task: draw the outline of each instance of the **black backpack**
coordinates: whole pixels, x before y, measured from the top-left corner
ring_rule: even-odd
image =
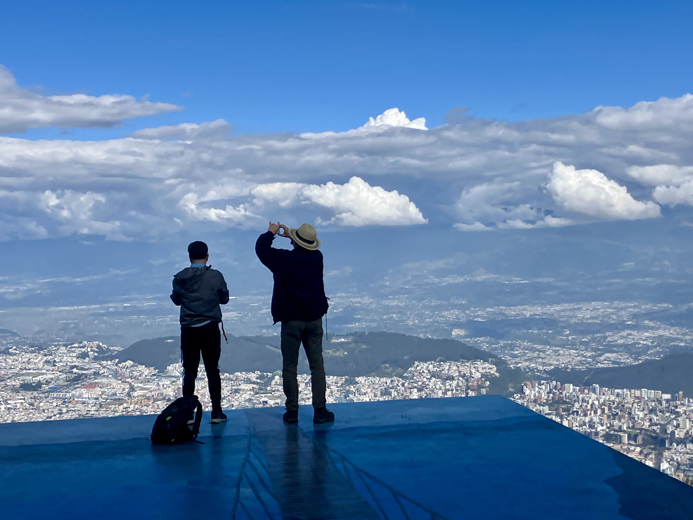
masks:
[[[176,444],[196,440],[199,433],[203,410],[197,396],[191,397],[183,397],[176,400],[165,408],[159,415],[155,421],[150,438],[153,443],[164,444]],[[192,417],[196,410],[192,431],[188,426],[188,420]]]

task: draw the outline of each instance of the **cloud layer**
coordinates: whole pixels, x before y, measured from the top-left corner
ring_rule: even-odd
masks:
[[[58,127],[65,128],[87,127],[96,128],[107,128],[115,126],[127,119],[164,114],[168,112],[182,110],[182,107],[166,103],[155,103],[142,99],[138,100],[131,96],[123,95],[112,95],[92,96],[80,94],[44,96],[18,86],[12,74],[0,64],[0,133],[22,132],[32,128]]]
[[[76,233],[102,235],[115,239],[159,239],[170,233],[201,227],[259,227],[278,217],[314,222],[322,226],[385,226],[436,223],[467,231],[567,226],[608,220],[654,218],[661,216],[660,205],[693,206],[693,95],[640,103],[632,107],[599,107],[586,114],[520,122],[476,119],[459,110],[451,113],[448,124],[427,130],[423,118],[411,120],[397,108],[372,118],[362,127],[344,132],[229,135],[230,125],[223,120],[139,130],[129,136],[107,141],[33,140],[0,136],[0,239],[57,237]],[[4,86],[0,88],[0,126],[6,134],[37,125],[113,125],[124,118],[179,108],[120,96],[122,103],[109,104],[107,97],[69,96],[70,102],[33,94],[15,85],[13,78],[3,69]]]
[[[223,119],[219,119],[214,121],[199,124],[191,123],[186,123],[177,125],[165,126],[154,128],[142,129],[134,132],[129,136],[136,139],[177,139],[186,141],[203,138],[210,138],[222,136],[231,130],[231,126]]]

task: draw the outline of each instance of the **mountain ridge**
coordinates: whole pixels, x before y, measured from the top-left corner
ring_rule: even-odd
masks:
[[[693,396],[693,352],[678,352],[669,354],[660,359],[644,361],[638,364],[616,367],[609,367],[580,370],[574,370],[554,369],[548,372],[551,378],[562,383],[570,383],[582,386],[596,384],[609,388],[617,388],[638,389],[645,388],[674,394],[682,390],[686,396]]]
[[[511,387],[514,391],[526,377],[522,371],[509,368],[506,362],[492,354],[452,339],[432,339],[387,332],[359,332],[348,335],[333,337],[333,341],[322,344],[325,362],[329,375],[340,376],[376,376],[389,377],[400,376],[417,361],[464,361],[479,360],[492,362],[497,366],[500,377],[492,379],[489,389],[492,393],[507,394]],[[228,344],[222,341],[222,355],[218,366],[222,372],[273,372],[281,370],[282,362],[279,336],[256,336],[240,337],[228,335]],[[180,339],[177,335],[138,341],[126,348],[107,357],[123,361],[128,360],[164,371],[168,365],[180,362]],[[302,354],[298,373],[309,373],[307,361]]]

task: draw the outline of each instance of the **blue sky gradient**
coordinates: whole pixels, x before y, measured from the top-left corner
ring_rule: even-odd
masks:
[[[127,121],[124,128],[111,131],[73,130],[72,136],[102,139],[147,126],[224,118],[240,133],[341,131],[361,125],[367,118],[395,105],[412,117],[426,117],[431,127],[443,124],[448,110],[467,105],[477,117],[519,120],[583,113],[599,105],[628,106],[642,100],[681,96],[691,90],[693,69],[685,65],[691,56],[693,3],[687,2],[650,2],[638,1],[582,2],[511,1],[501,2],[264,2],[74,2],[64,3],[25,1],[5,3],[0,24],[0,62],[12,71],[20,84],[42,86],[55,92],[124,93],[184,105],[187,110],[149,120]],[[60,134],[55,130],[34,130],[28,138]]]

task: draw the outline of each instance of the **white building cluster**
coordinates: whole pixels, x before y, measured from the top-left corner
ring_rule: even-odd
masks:
[[[114,360],[99,359],[98,354],[106,349],[99,342],[83,342],[66,346],[59,345],[43,349],[36,347],[13,347],[0,354],[0,422],[15,422],[158,413],[169,403],[180,395],[182,370],[180,364],[172,364],[163,372],[128,361],[120,363]],[[354,402],[378,400],[469,396],[485,394],[491,377],[499,377],[495,365],[482,361],[465,362],[417,362],[400,377],[349,377],[327,376],[327,402]],[[240,372],[222,374],[223,404],[224,409],[270,406],[281,406],[284,402],[281,373]],[[195,392],[208,409],[210,402],[204,370],[201,366]],[[299,375],[300,403],[309,405],[311,396],[309,375]]]
[[[594,384],[588,387],[575,386],[571,384],[562,384],[556,381],[528,381],[523,386],[523,393],[513,396],[513,400],[551,419],[608,445],[648,465],[688,483],[693,483],[693,400],[684,397],[681,392],[673,395],[650,389],[610,389]]]

